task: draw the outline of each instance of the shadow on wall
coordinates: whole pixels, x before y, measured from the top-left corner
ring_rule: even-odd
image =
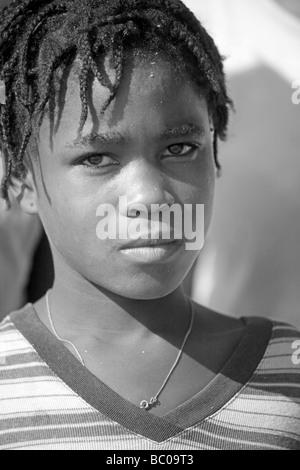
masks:
[[[263,67],[259,67],[234,77],[230,82],[231,94],[236,104],[237,112],[234,117],[228,142],[222,146],[220,154],[224,169],[224,176],[217,183],[214,217],[207,243],[195,267],[193,283],[193,297],[198,301],[204,303],[212,308],[238,316],[257,315],[268,316],[300,326],[300,183],[300,104],[297,106],[292,103],[292,90],[290,85],[270,69]]]
[[[17,203],[13,203],[12,207],[10,211],[6,211],[4,201],[0,199],[0,320],[7,314],[16,309],[20,308],[27,301],[26,292],[26,286],[34,257],[34,252],[40,238],[41,230],[41,225],[37,216],[29,216],[22,211]],[[2,8],[11,2],[11,0],[0,0],[0,7]],[[29,289],[33,290],[33,277],[29,284]],[[2,179],[2,164],[0,160],[0,179]],[[49,270],[48,265],[43,265],[44,272]],[[40,279],[36,277],[37,282]]]
[[[195,266],[194,276],[187,280],[194,298],[210,307],[236,316],[253,315],[268,316],[295,324],[300,327],[300,160],[300,105],[292,104],[292,82],[300,80],[300,2],[296,0],[227,0],[226,4],[221,0],[184,0],[202,21],[217,41],[222,53],[228,58],[225,63],[229,77],[229,88],[237,110],[234,116],[229,135],[229,141],[221,147],[220,152],[225,175],[217,183],[214,218],[206,245]]]

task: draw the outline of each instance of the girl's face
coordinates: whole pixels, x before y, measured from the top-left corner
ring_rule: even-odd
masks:
[[[39,144],[40,165],[35,168],[38,199],[38,210],[51,244],[54,260],[58,260],[66,266],[66,272],[72,272],[94,284],[125,297],[135,299],[154,299],[170,294],[180,285],[200,251],[186,250],[184,240],[166,244],[162,246],[139,247],[150,243],[125,239],[114,239],[100,240],[97,234],[97,227],[101,219],[97,213],[98,208],[107,203],[116,209],[117,223],[131,222],[137,214],[134,207],[139,203],[150,210],[152,204],[179,204],[183,210],[185,204],[205,204],[205,233],[208,229],[212,210],[215,176],[210,119],[206,103],[189,79],[174,77],[175,71],[169,63],[155,56],[155,60],[136,59],[135,64],[126,66],[122,83],[116,98],[102,117],[101,110],[108,96],[108,91],[95,80],[89,98],[89,116],[83,131],[83,138],[80,142],[76,141],[81,112],[81,103],[78,90],[70,77],[61,116],[53,123],[46,116],[40,129]],[[127,198],[128,205],[120,207],[120,197]]]

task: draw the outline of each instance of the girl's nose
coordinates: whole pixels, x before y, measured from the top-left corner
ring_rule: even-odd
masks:
[[[127,184],[129,189],[126,192],[128,205],[127,206],[127,217],[135,217],[144,211],[147,213],[152,210],[152,205],[166,206],[170,206],[175,203],[175,199],[161,170],[144,162],[136,165],[132,170]]]
[[[172,206],[175,202],[174,198],[170,192],[161,188],[154,187],[154,192],[153,197],[150,198],[143,195],[143,197],[136,197],[134,201],[128,201],[127,216],[130,217],[135,217],[145,212],[145,214],[154,213],[153,206],[154,204],[158,206],[162,209],[164,207],[168,206]],[[150,204],[150,199],[152,201]]]

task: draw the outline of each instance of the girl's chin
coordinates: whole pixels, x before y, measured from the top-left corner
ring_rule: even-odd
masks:
[[[106,289],[119,296],[134,300],[153,300],[165,297],[169,295],[177,289],[181,284],[182,280],[175,283],[169,283],[159,282],[156,280],[152,279],[152,282],[146,281],[142,285],[138,284],[132,285],[120,286],[116,290],[116,286],[110,288],[107,286],[105,286]]]

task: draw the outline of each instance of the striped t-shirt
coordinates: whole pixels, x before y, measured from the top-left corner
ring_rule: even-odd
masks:
[[[0,324],[0,450],[14,449],[73,450],[140,450],[165,451],[219,449],[300,449],[300,332],[288,325],[261,318],[244,318],[245,329],[240,343],[221,371],[210,384],[191,399],[163,417],[158,417],[128,402],[93,375],[52,335],[39,319],[32,305],[28,304],[23,310],[13,313]]]

